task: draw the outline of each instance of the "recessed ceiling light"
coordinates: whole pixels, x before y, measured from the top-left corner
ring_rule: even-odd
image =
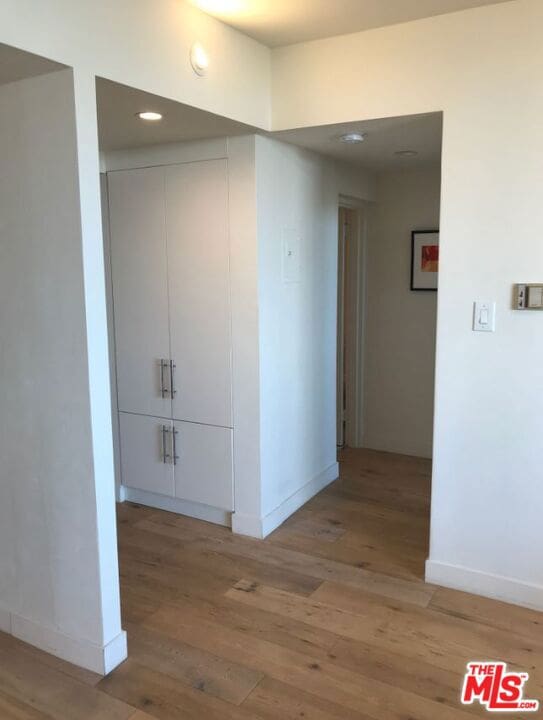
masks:
[[[358,132],[349,132],[351,133],[346,133],[339,136],[339,141],[346,144],[357,144],[362,143],[365,139],[366,135],[362,133]]]
[[[399,157],[406,157],[404,158],[414,157],[418,155],[418,152],[413,150],[399,150],[401,151],[396,151],[394,154]]]
[[[163,116],[160,113],[151,111],[145,111],[137,113],[137,117],[143,120],[148,121],[157,121],[161,120]]]
[[[190,53],[190,61],[194,72],[200,76],[205,76],[209,65],[209,59],[203,47],[200,43],[194,43],[191,48]]]

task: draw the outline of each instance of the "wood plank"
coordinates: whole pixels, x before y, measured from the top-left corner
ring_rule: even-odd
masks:
[[[543,637],[543,613],[538,611],[497,601],[463,592],[438,587],[433,597],[429,607],[434,610],[471,622],[475,625],[480,624],[520,635],[529,639],[534,637],[539,638]]]
[[[310,595],[322,581],[298,569],[292,570],[265,562],[256,555],[242,558],[222,551],[229,548],[229,544],[233,537],[231,532],[215,534],[212,529],[207,535],[209,523],[202,523],[199,536],[185,517],[167,515],[165,522],[155,515],[152,520],[139,522],[137,527],[129,529],[130,539],[128,544],[124,538],[121,542],[121,556],[141,562],[144,554],[151,549],[157,552],[157,557],[146,557],[156,566],[160,564],[175,565],[198,572],[211,576],[225,579],[229,584],[233,584],[242,577],[249,575],[264,583],[304,595]],[[165,546],[169,548],[167,552],[159,550]],[[164,537],[170,538],[170,542],[165,544]]]
[[[412,552],[405,546],[403,554],[399,552],[399,548],[388,546],[383,542],[380,548],[372,544],[362,542],[358,543],[349,537],[349,533],[338,539],[333,543],[327,542],[316,544],[314,539],[297,533],[291,530],[279,530],[270,537],[269,541],[282,547],[313,554],[318,557],[331,560],[385,575],[414,581],[423,580],[426,552]]]
[[[196,689],[156,671],[142,666],[129,659],[111,675],[103,679],[98,687],[104,694],[130,705],[146,714],[143,716],[165,720],[258,720],[258,716],[237,705],[232,704],[204,692],[204,688]]]
[[[299,720],[304,717],[310,720],[369,720],[369,716],[336,704],[310,693],[270,678],[264,678],[250,695],[244,703],[244,707],[265,720]]]
[[[128,527],[147,517],[153,516],[157,511],[156,509],[130,502],[116,503],[117,527]]]
[[[332,543],[336,542],[346,531],[345,529],[321,519],[317,516],[305,516],[295,513],[279,528],[268,537],[270,541],[276,540],[278,536],[292,534],[321,542]]]
[[[142,628],[129,626],[129,656],[138,664],[183,682],[193,688],[238,705],[244,700],[262,678],[262,673],[239,664],[226,660],[165,635]]]
[[[10,653],[17,653],[26,658],[29,663],[36,662],[44,664],[53,669],[63,673],[73,678],[90,686],[96,685],[102,676],[88,670],[67,662],[28,644],[10,635],[4,633],[0,633],[0,649]]]
[[[534,655],[543,653],[543,640],[516,638],[505,632],[479,627],[475,633],[472,626],[463,620],[424,610],[399,602],[378,602],[349,587],[326,583],[308,599],[248,581],[242,581],[227,592],[227,596],[242,603],[331,631],[343,637],[370,643],[381,649],[404,654],[408,658],[417,658],[454,672],[463,673],[468,660],[480,658],[502,659],[518,667],[531,668]]]
[[[214,549],[196,547],[189,551],[175,552],[165,555],[157,554],[144,548],[126,549],[121,553],[121,581],[123,587],[136,587],[140,590],[147,589],[147,596],[150,601],[158,599],[174,603],[177,597],[198,596],[205,600],[214,594],[219,596],[242,577],[249,576],[261,582],[303,595],[308,596],[320,585],[321,580],[298,572],[285,570],[277,565],[269,565],[257,558],[239,559],[234,556],[224,554]]]
[[[313,515],[333,525],[345,528],[351,532],[365,536],[370,535],[373,541],[383,537],[384,533],[392,539],[418,547],[422,544],[427,545],[429,533],[429,513],[422,515],[415,515],[404,510],[395,510],[376,502],[352,500],[337,494],[333,495],[323,493],[314,497],[300,512]]]
[[[282,647],[304,653],[308,653],[317,658],[326,659],[340,637],[332,633],[267,612],[258,608],[248,607],[223,596],[206,600],[198,598],[177,598],[173,604],[162,603],[161,609],[169,606],[176,609],[194,623],[214,623],[256,638],[272,642]],[[153,627],[153,616],[144,622],[146,627]]]
[[[309,576],[321,580],[334,580],[390,598],[397,598],[423,607],[428,604],[435,588],[420,581],[410,581],[373,572],[286,548],[276,546],[269,542],[258,541],[251,538],[240,538],[230,535],[220,539],[208,538],[203,542],[207,548],[226,556],[254,560],[289,571]],[[149,519],[139,525],[145,529],[153,531],[166,537],[184,535],[184,529],[179,530],[174,526],[165,526]]]
[[[51,716],[44,713],[33,708],[29,705],[3,692],[0,692],[0,717],[3,720],[51,720]]]
[[[406,716],[420,720],[459,720],[471,716],[459,710],[381,682],[366,678],[330,661],[321,661],[308,654],[296,652],[267,641],[261,640],[213,623],[194,622],[186,612],[174,607],[162,609],[145,623],[149,627],[237,662],[242,662],[260,670],[269,677],[334,703],[379,720],[405,720]]]
[[[460,694],[463,682],[464,666],[456,672],[442,669],[434,663],[401,654],[401,649],[394,653],[389,648],[383,649],[369,642],[357,641],[343,636],[332,650],[331,657],[336,663],[368,678],[391,684],[397,687],[454,708],[460,708]],[[484,716],[486,712],[475,705],[464,709],[468,712],[481,711],[476,713]]]
[[[138,625],[144,622],[147,618],[158,610],[163,603],[163,599],[154,594],[139,593],[125,579],[121,579],[121,615],[123,627],[130,625]]]
[[[0,692],[30,706],[55,720],[120,720],[128,720],[135,710],[129,705],[106,696],[95,688],[78,681],[62,672],[54,669],[22,652],[13,652],[0,648]]]

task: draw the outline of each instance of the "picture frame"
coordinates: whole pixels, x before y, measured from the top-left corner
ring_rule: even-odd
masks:
[[[411,278],[410,287],[411,291],[419,291],[436,292],[438,288],[439,262],[439,230],[416,230],[411,233],[412,238],[411,249]]]

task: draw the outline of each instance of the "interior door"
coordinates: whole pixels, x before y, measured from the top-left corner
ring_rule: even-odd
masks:
[[[173,400],[173,417],[181,420],[226,427],[232,427],[229,250],[228,225],[228,181],[226,160],[213,160],[166,167],[166,199],[167,241],[170,305],[171,356],[175,363],[175,394]]]
[[[173,428],[171,421],[166,419],[120,412],[119,416],[121,451],[121,464],[122,482],[124,486],[171,497],[174,497]]]
[[[170,357],[168,287],[164,193],[164,168],[147,168],[108,173],[111,249],[119,410],[171,418],[171,406],[168,362]]]

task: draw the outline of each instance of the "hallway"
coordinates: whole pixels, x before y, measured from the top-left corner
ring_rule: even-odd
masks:
[[[264,542],[231,534],[228,529],[135,505],[118,506],[123,622],[129,636],[129,659],[104,680],[68,665],[4,635],[0,635],[0,716],[12,720],[108,720],[195,719],[292,720],[305,717],[315,720],[454,720],[486,714],[479,706],[461,707],[459,700],[465,663],[473,659],[503,659],[531,673],[526,696],[541,697],[543,688],[540,613],[425,584],[422,578],[427,549],[430,476],[429,461],[369,451],[346,449],[341,457],[341,478],[307,504]]]

